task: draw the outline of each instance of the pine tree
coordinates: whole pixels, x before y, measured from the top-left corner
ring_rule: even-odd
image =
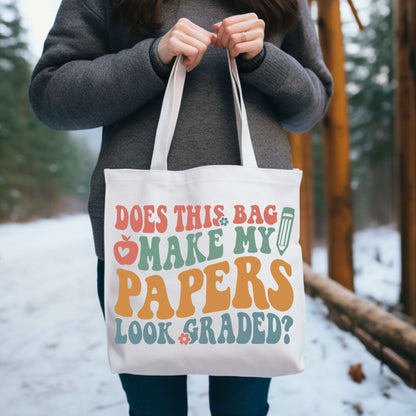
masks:
[[[396,193],[394,184],[397,179],[397,171],[394,153],[394,85],[393,62],[393,43],[392,0],[372,0],[368,10],[370,20],[364,31],[352,36],[346,32],[344,41],[346,52],[347,94],[348,92],[351,141],[351,178],[354,218],[354,227],[360,228],[372,222],[381,223],[391,222],[395,217],[395,203]],[[324,181],[322,166],[322,140],[318,129],[314,129],[313,140],[314,164],[315,224],[316,238],[325,236],[325,212]]]
[[[85,199],[88,193],[85,185],[88,180],[93,158],[89,149],[83,148],[65,132],[52,130],[40,123],[33,113],[28,100],[28,90],[31,72],[31,68],[25,57],[27,46],[23,40],[24,32],[19,12],[15,0],[0,4],[0,220],[22,220],[39,216],[51,216],[58,213],[60,197],[64,194],[74,195]]]
[[[371,221],[378,223],[387,223],[394,218],[394,202],[395,194],[394,187],[395,175],[394,140],[394,84],[393,61],[393,41],[392,0],[373,0],[370,6],[370,21],[365,30],[353,37],[347,38],[347,42],[357,45],[351,53],[347,47],[347,66],[349,102],[351,137],[351,149],[352,177],[354,208],[357,226],[362,226]]]

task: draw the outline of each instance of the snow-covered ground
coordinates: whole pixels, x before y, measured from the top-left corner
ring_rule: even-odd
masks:
[[[385,305],[393,305],[397,304],[399,299],[401,270],[400,259],[400,235],[398,231],[391,226],[383,226],[376,228],[372,228],[354,233],[354,280],[355,290],[358,294],[374,301],[377,301]],[[327,252],[325,247],[318,247],[313,250],[313,270],[321,274],[327,275]]]
[[[0,226],[0,330],[1,337],[0,356],[0,414],[4,416],[89,415],[112,416],[128,415],[127,405],[118,378],[110,373],[106,353],[104,324],[96,293],[96,264],[88,216],[83,215],[54,220],[42,220],[26,224],[9,224]],[[305,353],[306,370],[302,373],[273,379],[269,396],[270,416],[284,416],[411,415],[416,414],[416,391],[409,388],[385,366],[381,369],[380,363],[350,334],[339,329],[326,318],[327,311],[319,299],[307,299],[307,327]],[[358,293],[377,298],[387,303],[395,303],[398,297],[399,283],[399,234],[392,228],[384,227],[356,233],[354,240],[355,267],[357,272],[356,287]],[[208,384],[206,376],[190,376],[188,380],[189,416],[208,416]],[[352,381],[348,374],[349,365],[361,362],[366,378],[359,384]],[[325,249],[314,250],[313,269],[324,273],[326,269]]]

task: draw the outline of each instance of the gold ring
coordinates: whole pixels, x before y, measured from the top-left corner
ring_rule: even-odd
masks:
[[[246,32],[242,32],[241,35],[241,40],[242,42],[246,42],[247,38],[246,37]]]

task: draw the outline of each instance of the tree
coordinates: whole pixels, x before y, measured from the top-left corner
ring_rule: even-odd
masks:
[[[37,120],[31,109],[28,98],[28,90],[31,72],[31,68],[24,56],[27,51],[27,46],[23,39],[24,32],[15,0],[0,4],[0,220],[21,220],[39,216],[52,216],[58,212],[61,195],[68,194],[85,199],[88,193],[84,187],[91,170],[93,158],[90,151],[71,138],[67,132],[51,130]],[[79,187],[82,182],[84,188]]]
[[[394,149],[394,96],[392,0],[374,0],[369,7],[370,22],[364,31],[353,37],[347,37],[347,41],[355,47],[347,49],[347,74],[348,78],[347,89],[349,100],[351,139],[352,184],[354,198],[354,208],[358,227],[365,225],[370,221],[378,223],[388,223],[394,219],[395,197],[394,183],[396,179]]]
[[[396,197],[395,184],[397,180],[397,171],[394,147],[394,95],[392,0],[373,0],[365,12],[371,17],[365,30],[354,35],[345,32],[347,86],[346,87],[349,98],[349,105],[351,148],[350,156],[351,162],[351,178],[354,218],[354,227],[360,228],[372,222],[379,223],[388,223],[395,219]],[[324,195],[322,169],[322,142],[319,132],[315,128],[313,136],[314,160],[315,228],[317,238],[325,236],[324,223]]]

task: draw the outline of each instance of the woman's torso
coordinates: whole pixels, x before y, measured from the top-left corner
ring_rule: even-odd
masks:
[[[211,44],[199,65],[187,75],[179,116],[168,159],[168,169],[181,170],[203,165],[224,164],[240,164],[237,135],[231,87],[225,48],[218,51]],[[104,126],[101,152],[92,178],[89,205],[89,210],[96,235],[101,233],[104,208],[104,197],[105,187],[103,173],[103,168],[124,168],[149,169],[152,155],[154,139],[163,96],[161,93],[132,115],[116,123]],[[179,18],[184,17],[207,30],[214,32],[212,25],[228,16],[240,13],[231,0],[181,0],[178,7],[178,0],[170,0],[163,3],[161,14],[162,27],[150,35],[144,35],[135,30],[129,32],[125,24],[119,21],[107,25],[108,44],[111,53],[116,53],[124,49],[131,48],[138,42],[149,37],[157,38],[165,34]],[[267,96],[252,86],[243,83],[242,87],[253,145],[257,161],[259,167],[288,169],[292,168],[290,149],[287,139],[269,103]],[[284,33],[278,33],[268,40],[276,46],[280,46]],[[109,5],[107,0],[102,0],[106,2],[107,22],[109,21]],[[102,246],[102,239],[96,237],[96,245]],[[100,247],[96,252],[101,253]]]

